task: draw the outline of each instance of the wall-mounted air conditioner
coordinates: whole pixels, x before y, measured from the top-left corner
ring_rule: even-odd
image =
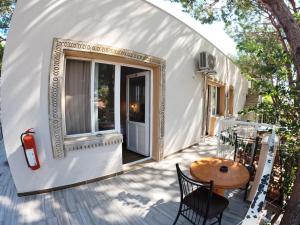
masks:
[[[214,56],[213,55],[206,52],[201,52],[199,55],[199,70],[204,70],[205,68],[205,70],[209,69],[210,70],[214,70],[215,68],[216,60]]]
[[[209,52],[201,52],[199,55],[199,72],[200,72],[206,75],[214,75],[216,74],[215,67],[216,63],[216,59],[213,55],[208,53]]]

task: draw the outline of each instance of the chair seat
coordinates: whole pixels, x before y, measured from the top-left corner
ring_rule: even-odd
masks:
[[[183,204],[184,204],[202,216],[205,216],[207,203],[209,195],[209,190],[205,188],[200,188],[196,190],[185,196],[183,200]],[[210,219],[215,217],[224,211],[227,206],[228,206],[229,202],[226,198],[217,194],[214,193],[213,192],[208,214],[206,218]]]

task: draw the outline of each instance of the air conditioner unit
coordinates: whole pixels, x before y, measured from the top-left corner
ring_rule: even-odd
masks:
[[[216,59],[213,55],[206,52],[201,52],[199,55],[199,70],[202,71],[210,71],[214,73],[215,73],[215,72],[214,68],[215,70]]]

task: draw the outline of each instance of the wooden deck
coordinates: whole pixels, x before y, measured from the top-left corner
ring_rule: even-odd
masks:
[[[87,225],[91,224],[108,225],[167,225],[172,224],[178,209],[179,203],[179,189],[175,169],[175,163],[178,161],[188,174],[187,168],[190,162],[200,157],[214,155],[216,146],[212,143],[193,147],[182,152],[171,156],[159,163],[153,162],[145,164],[143,168],[138,169],[119,176],[98,182],[58,191],[45,194],[23,197],[17,197],[15,187],[7,164],[2,150],[0,150],[0,225],[7,225],[28,224],[33,225]],[[236,190],[227,193],[230,203],[229,207],[225,212],[223,218],[222,225],[231,225],[238,224],[244,217],[249,206],[241,200],[243,194]],[[185,225],[189,225],[190,223],[181,218],[178,224]]]

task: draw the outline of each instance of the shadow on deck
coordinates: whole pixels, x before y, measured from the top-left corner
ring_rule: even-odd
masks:
[[[211,156],[215,154],[216,146],[213,141],[208,141],[206,144],[198,145],[168,157],[164,160],[158,163],[154,162],[146,163],[143,168],[129,172],[119,176],[105,180],[60,191],[37,195],[24,197],[17,197],[15,187],[8,166],[5,162],[5,157],[2,148],[0,152],[0,224],[6,225],[7,224],[62,225],[90,224],[109,225],[115,224],[142,225],[167,225],[172,224],[177,213],[180,198],[179,187],[176,176],[175,163],[179,162],[184,172],[188,174],[188,167],[191,162],[201,157],[207,156]],[[240,223],[246,214],[249,205],[242,200],[243,193],[238,190],[227,191],[226,195],[229,199],[230,203],[223,216],[222,225],[232,225]],[[181,217],[178,224],[185,225],[191,224]]]

